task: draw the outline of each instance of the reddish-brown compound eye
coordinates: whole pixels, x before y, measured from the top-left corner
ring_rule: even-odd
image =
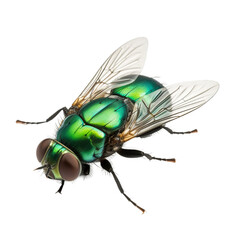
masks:
[[[38,145],[36,153],[38,161],[41,162],[50,144],[52,140],[50,139],[46,139],[44,140]]]
[[[80,175],[81,171],[81,164],[79,160],[71,153],[65,153],[61,158],[59,164],[59,172],[63,180],[71,181],[75,179]]]

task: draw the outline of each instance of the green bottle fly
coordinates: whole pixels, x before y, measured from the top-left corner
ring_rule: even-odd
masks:
[[[55,139],[45,139],[38,145],[37,152],[37,157],[42,166],[36,169],[43,169],[47,178],[61,180],[61,185],[57,192],[61,193],[65,181],[71,181],[82,175],[88,175],[90,171],[90,164],[94,162],[99,162],[102,168],[112,174],[119,190],[132,204],[144,212],[144,209],[131,200],[125,193],[118,178],[115,173],[110,163],[106,158],[115,153],[127,158],[145,157],[150,160],[160,160],[174,162],[174,158],[168,158],[170,159],[154,157],[142,151],[133,149],[124,149],[123,144],[133,138],[138,137],[147,137],[163,128],[170,133],[191,133],[196,132],[196,130],[185,132],[176,132],[164,126],[169,122],[178,118],[198,108],[208,101],[217,92],[219,85],[213,81],[194,81],[179,83],[166,87],[154,79],[140,75],[145,60],[147,49],[147,40],[144,38],[136,38],[123,45],[110,55],[100,68],[84,90],[73,103],[70,108],[63,107],[57,111],[45,121],[41,122],[24,122],[17,119],[17,123],[30,124],[37,124],[47,122],[51,120],[63,111],[65,118],[57,131]]]

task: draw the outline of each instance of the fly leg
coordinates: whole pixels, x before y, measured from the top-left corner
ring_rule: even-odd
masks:
[[[193,131],[180,132],[176,132],[165,126],[162,126],[160,127],[164,129],[171,134],[186,134],[197,133],[198,132],[197,129],[191,130]]]
[[[170,133],[171,134],[187,134],[194,133],[198,132],[197,129],[191,130],[193,131],[180,132],[176,132],[167,127],[162,125],[163,126],[160,126],[148,131],[149,132],[144,133],[140,135],[139,136],[139,137],[144,138],[148,137],[162,129],[164,129]]]
[[[129,201],[135,206],[139,209],[140,209],[144,214],[145,210],[139,206],[134,202],[125,194],[120,182],[115,173],[113,170],[113,169],[110,163],[107,159],[103,159],[101,162],[101,164],[102,168],[112,174],[115,181],[119,190],[127,199]]]
[[[90,166],[87,164],[83,164],[83,170],[82,174],[85,175],[89,175],[90,171]],[[61,194],[65,181],[63,180],[61,180],[61,185],[56,193],[60,193]]]
[[[121,149],[117,151],[118,154],[124,157],[131,158],[135,158],[142,157],[144,156],[150,160],[157,160],[164,161],[175,162],[175,159],[174,158],[170,158],[170,159],[154,157],[149,154],[143,152],[138,150],[129,149],[125,149],[121,148]]]
[[[60,193],[61,194],[65,181],[63,180],[61,180],[61,185],[57,191],[56,193]]]
[[[63,111],[65,116],[68,114],[68,109],[65,107],[62,108],[58,110],[54,113],[48,118],[44,121],[38,122],[27,122],[19,120],[16,121],[16,123],[27,124],[38,124],[45,123],[50,121],[54,118],[62,111]]]
[[[89,175],[90,171],[90,166],[87,164],[82,164],[82,175],[86,175],[85,176]]]

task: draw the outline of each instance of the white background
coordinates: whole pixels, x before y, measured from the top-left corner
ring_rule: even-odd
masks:
[[[129,1],[51,1],[14,1],[8,0],[0,2],[0,42],[1,116],[0,199],[1,239],[174,239],[240,239],[240,212],[239,205],[240,168],[239,149],[239,123],[240,39],[239,32],[240,18],[238,1],[203,0],[199,1]],[[60,187],[59,183],[45,178],[44,174],[32,170],[39,166],[35,156],[35,150],[40,140],[54,135],[59,118],[47,124],[27,126],[15,124],[16,119],[31,121],[42,121],[63,106],[69,107],[103,62],[117,47],[129,40],[143,35],[149,39],[148,57],[142,73],[152,77],[158,76],[160,81],[168,84],[188,80],[212,79],[220,82],[220,90],[212,100],[199,110],[169,124],[174,131],[198,129],[200,133],[189,135],[171,135],[164,131],[144,140],[136,139],[129,142],[126,147],[140,149],[155,156],[177,158],[177,164],[152,161],[145,159],[126,159],[114,154],[110,159],[128,195],[147,211],[143,215],[120,194],[111,176],[97,166],[93,166],[92,176],[65,184],[62,195],[54,193]]]

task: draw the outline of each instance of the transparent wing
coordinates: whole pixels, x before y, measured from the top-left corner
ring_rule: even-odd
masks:
[[[212,81],[192,81],[190,82],[185,82],[173,85],[159,89],[141,99],[135,104],[133,112],[129,122],[125,129],[121,134],[122,141],[127,141],[134,137],[138,136],[164,124],[178,118],[195,110],[200,107],[213,97],[217,91],[219,87],[219,83]]]
[[[74,102],[72,106],[79,108],[84,104],[94,99],[107,96],[112,89],[128,84],[134,81],[140,73],[143,67],[145,61],[147,49],[147,38],[136,38],[126,43],[113,52],[103,64],[92,79],[87,86],[79,96]]]

